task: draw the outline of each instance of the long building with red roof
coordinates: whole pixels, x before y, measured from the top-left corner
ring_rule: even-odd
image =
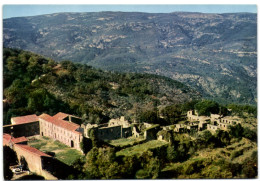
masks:
[[[51,116],[47,114],[43,114],[39,116],[40,126],[40,135],[42,136],[46,136],[59,141],[73,148],[80,150],[80,142],[82,141],[83,137],[80,127],[81,126],[70,121],[62,120],[70,115],[63,113],[58,113],[57,115]]]
[[[33,115],[29,115],[17,117],[13,117],[11,118],[11,122],[14,126],[15,123],[15,125],[18,124],[22,124],[34,122],[39,121],[38,116],[34,114]]]

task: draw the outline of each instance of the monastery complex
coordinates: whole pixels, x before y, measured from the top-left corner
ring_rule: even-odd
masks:
[[[8,146],[16,151],[19,161],[22,156],[24,157],[28,163],[29,170],[43,176],[47,179],[58,179],[49,172],[54,169],[49,167],[52,160],[52,156],[49,155],[27,145],[27,137],[36,135],[45,136],[58,141],[70,147],[81,151],[80,144],[84,137],[90,138],[90,129],[96,130],[95,131],[97,138],[101,140],[112,140],[122,138],[143,136],[145,140],[149,140],[156,139],[169,142],[162,133],[170,131],[178,133],[207,130],[214,132],[219,129],[223,130],[227,130],[230,125],[234,125],[239,123],[238,117],[226,117],[216,114],[211,114],[209,117],[205,116],[198,116],[196,111],[191,110],[187,112],[185,123],[166,126],[154,125],[147,123],[134,123],[130,124],[123,116],[116,119],[111,119],[108,123],[99,125],[91,123],[79,125],[74,122],[81,122],[80,118],[75,116],[60,112],[53,116],[44,113],[38,116],[34,114],[25,116],[11,118],[11,125],[7,125],[3,126],[3,145]]]

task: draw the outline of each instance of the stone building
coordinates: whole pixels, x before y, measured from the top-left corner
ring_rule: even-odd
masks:
[[[187,112],[187,118],[190,122],[195,121],[205,121],[210,120],[210,117],[206,116],[198,116],[198,113],[195,111],[191,110]]]
[[[29,136],[38,135],[39,133],[39,121],[38,116],[34,115],[30,115],[17,117],[12,117],[11,120],[12,125],[4,125],[3,128],[3,132],[11,135],[14,137],[19,137],[24,136],[28,137]]]
[[[219,127],[217,125],[207,124],[207,129],[215,132],[215,131],[219,129]]]
[[[19,124],[23,124],[33,122],[38,122],[39,120],[37,115],[33,114],[34,115],[29,115],[17,117],[12,117],[11,120],[11,124],[15,125]]]
[[[223,130],[227,130],[229,128],[230,124],[223,123],[219,123],[218,126],[219,129]]]
[[[95,128],[99,126],[97,124],[93,124],[87,123],[89,124],[81,124],[81,127],[84,131],[84,133],[83,133],[85,137],[90,138],[90,130],[93,128]]]
[[[198,127],[200,131],[207,129],[207,124],[209,124],[209,121],[200,121],[198,124],[199,127]]]
[[[3,136],[3,146],[10,146],[8,147],[13,148],[13,145],[16,144],[24,144],[26,145],[28,141],[26,137],[23,136],[18,138],[15,138],[8,134],[4,133]]]
[[[132,136],[136,138],[140,137],[141,133],[141,132],[136,124],[134,126],[133,124],[132,132]]]
[[[59,141],[67,145],[80,151],[81,151],[80,146],[80,142],[82,141],[83,137],[83,132],[79,125],[68,121],[62,120],[63,118],[56,115],[54,116],[53,117],[47,114],[43,114],[39,116],[40,124],[40,135],[42,136],[46,136]],[[61,115],[60,113],[57,114]]]
[[[121,118],[113,119],[112,119],[107,123],[99,125],[95,124],[89,124],[89,123],[85,125],[83,123],[80,127],[84,129],[84,136],[88,138],[89,138],[90,135],[89,134],[91,129],[94,129],[96,134],[97,138],[103,140],[110,140],[122,138],[132,136],[132,129],[128,121],[123,118],[125,117],[121,116]]]
[[[84,129],[84,135],[88,135],[89,138],[89,133],[90,129],[94,129],[96,134],[97,138],[103,140],[110,140],[122,138],[126,138],[132,135],[132,128],[130,127],[124,127],[121,125],[116,126],[112,126],[110,127],[106,125],[108,124],[96,126],[93,125],[93,126],[88,125],[84,127],[87,129]]]
[[[238,117],[226,116],[227,117],[222,117],[219,121],[218,123],[225,123],[230,125],[234,125],[240,123],[240,122]]]
[[[17,155],[19,162],[23,156],[24,157],[28,165],[29,170],[43,176],[45,179],[52,180],[56,180],[57,178],[50,173],[45,169],[43,168],[47,167],[51,167],[52,165],[47,162],[46,163],[46,159],[52,160],[52,157],[40,151],[35,148],[31,147],[27,145],[21,144],[14,144],[13,147],[14,151],[18,154]],[[45,163],[47,164],[44,164]]]
[[[126,120],[125,120],[124,116],[119,117],[121,118],[113,119],[109,120],[108,125],[108,127],[117,126],[122,126],[124,128],[130,127],[130,123]]]
[[[157,134],[159,130],[160,132],[160,125],[154,125],[144,130],[144,139],[147,140],[153,140],[157,139]]]
[[[81,124],[82,121],[81,118],[77,117],[73,115],[68,114],[60,112],[53,116],[54,119],[63,120],[75,123],[77,124]]]
[[[186,126],[183,124],[174,124],[175,128],[174,127],[174,132],[183,133],[185,130]]]

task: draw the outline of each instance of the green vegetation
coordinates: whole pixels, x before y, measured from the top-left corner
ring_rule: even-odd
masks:
[[[76,115],[82,118],[85,122],[101,124],[106,122],[111,118],[115,118],[124,115],[128,120],[153,123],[152,127],[145,130],[157,128],[163,125],[170,125],[187,121],[184,116],[188,110],[197,110],[200,115],[220,114],[238,116],[241,123],[230,126],[228,131],[219,130],[214,133],[207,130],[196,133],[174,133],[163,130],[159,133],[170,142],[155,140],[148,141],[138,138],[113,140],[109,143],[99,140],[94,129],[89,130],[89,139],[82,139],[81,148],[85,155],[76,150],[72,149],[61,143],[45,137],[30,140],[29,145],[49,154],[64,163],[73,167],[77,171],[69,176],[69,179],[109,179],[136,178],[140,179],[157,178],[255,178],[257,174],[257,150],[256,107],[245,105],[223,105],[211,100],[200,100],[197,93],[183,84],[164,77],[147,74],[121,73],[103,71],[84,65],[75,64],[69,61],[64,61],[58,64],[52,60],[24,51],[8,49],[4,49],[4,124],[10,124],[10,117],[31,114],[40,114],[44,112],[53,115],[60,111]],[[6,169],[7,178],[11,177]]]
[[[202,115],[206,116],[210,116],[210,113],[214,114],[218,114],[219,112],[219,104],[213,101],[207,100],[203,100],[199,102],[195,105],[195,108],[198,112],[199,116],[203,116]]]
[[[226,147],[220,148],[210,149],[208,148],[197,151],[193,154],[191,158],[183,162],[173,163],[167,163],[165,167],[162,169],[160,178],[167,178],[190,179],[195,179],[204,178],[202,179],[211,178],[255,178],[257,175],[256,171],[257,165],[252,165],[257,163],[255,152],[257,150],[256,143],[250,141],[250,140],[243,138],[243,139]],[[245,174],[244,170],[248,169],[250,170],[249,174]],[[250,148],[247,147],[250,146]],[[243,152],[243,154],[240,153]]]
[[[81,117],[91,123],[102,123],[106,122],[111,118],[115,118],[124,115],[125,117],[138,119],[143,112],[154,110],[157,106],[183,102],[194,97],[199,97],[195,91],[181,83],[165,77],[147,74],[123,73],[115,73],[98,70],[86,65],[74,64],[69,61],[64,61],[59,64],[50,59],[45,58],[41,56],[20,50],[4,49],[4,101],[4,124],[9,124],[11,117],[31,114],[35,114],[47,113],[51,115],[55,114],[60,111],[72,114]],[[174,92],[175,96],[172,96]]]
[[[230,109],[231,109],[233,114],[238,115],[242,117],[244,116],[253,115],[256,119],[257,115],[257,108],[256,106],[248,105],[240,105],[234,104],[230,104],[226,107]],[[244,115],[247,114],[248,114],[248,115]]]
[[[39,137],[35,138],[34,136],[34,139],[29,140],[28,144],[33,147],[48,154],[53,155],[55,156],[53,157],[68,165],[73,165],[74,162],[82,156],[82,153],[77,150],[73,149],[58,141],[54,141],[51,139],[46,139],[46,137]]]
[[[124,147],[125,146],[136,144],[140,142],[142,142],[145,140],[142,138],[137,138],[132,137],[128,138],[124,138],[113,140],[112,140],[108,143],[114,146]]]
[[[4,47],[12,47],[21,48],[46,55],[57,60],[67,60],[90,65],[105,70],[159,74],[181,81],[199,91],[203,96],[225,104],[230,103],[257,104],[257,13],[247,13],[205,14],[190,12],[156,13],[128,12],[81,12],[79,13],[56,13],[52,15],[44,16],[9,18],[3,20],[3,41]],[[151,89],[136,88],[134,91],[151,93]]]
[[[78,150],[72,149],[64,149],[64,151],[62,151],[55,153],[55,158],[68,165],[74,165],[72,164],[76,161],[75,160],[79,159],[82,155]]]
[[[120,150],[120,151],[115,154],[118,156],[122,155],[127,156],[138,155],[139,153],[139,155],[146,151],[155,149],[156,148],[160,147],[164,145],[167,145],[168,143],[161,141],[156,140],[152,140],[142,144],[136,145],[135,146]]]
[[[89,150],[90,151],[92,148],[92,140],[88,138],[84,137],[83,138],[83,139],[81,143],[80,142],[80,147],[84,154],[87,154]]]

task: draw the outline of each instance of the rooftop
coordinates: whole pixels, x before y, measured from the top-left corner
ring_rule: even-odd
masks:
[[[11,139],[11,135],[4,133],[3,136],[3,145],[7,145],[10,141]]]
[[[24,137],[14,138],[13,138],[10,140],[14,143],[18,143],[28,141],[26,137],[22,136]]]
[[[32,153],[38,156],[42,156],[51,157],[51,156],[44,153],[35,148],[31,147],[27,145],[17,144],[15,144],[15,146],[25,150],[28,152]]]
[[[4,133],[3,136],[3,145],[5,145],[9,144],[10,140],[12,143],[18,143],[28,141],[26,137],[22,136],[24,137],[21,137],[15,138],[8,134]]]
[[[33,122],[38,121],[38,116],[35,114],[31,115],[17,117],[13,117],[11,118],[12,124],[21,124]]]
[[[52,117],[56,119],[61,119],[62,120],[70,115],[65,113],[60,112],[58,113]]]
[[[53,124],[66,129],[80,134],[79,132],[75,131],[77,129],[81,126],[72,122],[64,121],[66,120],[59,119],[59,116],[62,117],[62,115],[65,115],[65,113],[62,113],[58,114],[60,113],[56,114],[55,116],[51,117],[51,116],[47,114],[43,114],[39,116],[42,119],[48,122],[51,122]]]

